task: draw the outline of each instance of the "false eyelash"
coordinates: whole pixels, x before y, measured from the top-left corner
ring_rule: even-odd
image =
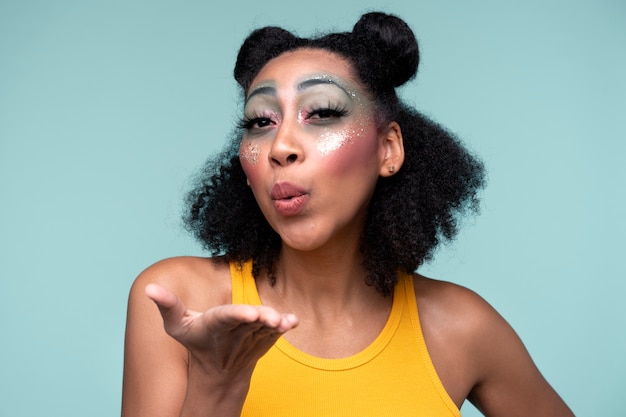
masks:
[[[311,119],[313,116],[326,114],[327,117],[342,117],[348,115],[348,107],[328,104],[328,106],[315,108],[308,113],[306,119]],[[241,129],[248,130],[254,128],[254,125],[259,123],[262,121],[267,122],[267,126],[272,123],[271,118],[260,114],[255,114],[251,116],[245,116],[237,123],[237,127]],[[258,126],[262,128],[266,126]]]
[[[238,128],[241,129],[249,130],[253,128],[255,124],[259,123],[261,121],[267,121],[271,125],[271,118],[260,114],[256,114],[251,116],[244,116],[237,124]]]
[[[328,106],[324,107],[315,108],[310,111],[305,119],[309,119],[316,115],[320,115],[325,113],[329,116],[336,117],[342,117],[348,114],[348,109],[344,106],[333,105],[329,104]]]

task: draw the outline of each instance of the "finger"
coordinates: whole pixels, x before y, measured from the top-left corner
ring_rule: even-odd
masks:
[[[282,333],[293,328],[298,325],[298,320],[296,316],[292,314],[281,314],[271,307],[265,306],[256,306],[241,304],[231,304],[217,307],[206,312],[204,316],[205,323],[213,323],[218,322],[224,330],[233,330],[242,326],[251,331],[263,329],[273,332]]]
[[[283,314],[279,313],[274,309],[270,307],[263,306],[258,307],[259,311],[259,321],[263,323],[264,325],[277,331],[283,333],[297,326],[298,322],[298,318],[293,314]]]
[[[258,321],[267,327],[274,329],[278,327],[281,323],[283,316],[277,311],[273,308],[266,306],[258,306],[257,308],[259,315]]]
[[[166,327],[179,323],[185,315],[187,309],[177,296],[171,291],[157,284],[148,284],[145,289],[145,292],[148,297],[155,302],[159,309],[162,317],[166,326]]]
[[[277,330],[283,333],[294,328],[299,324],[299,320],[297,316],[293,314],[284,314],[283,313],[281,322],[278,327],[277,325]]]
[[[207,324],[212,323],[217,323],[225,329],[228,330],[236,328],[243,324],[249,325],[253,327],[255,323],[260,326],[262,325],[258,323],[259,315],[258,309],[254,306],[242,304],[229,304],[215,307],[204,313],[204,319]]]

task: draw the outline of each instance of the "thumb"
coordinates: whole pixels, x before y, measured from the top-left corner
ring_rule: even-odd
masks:
[[[179,324],[186,312],[186,307],[173,292],[157,284],[150,283],[146,286],[145,291],[146,294],[158,307],[164,322],[166,328]]]

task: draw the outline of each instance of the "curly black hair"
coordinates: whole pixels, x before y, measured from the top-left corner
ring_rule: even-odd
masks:
[[[379,179],[370,203],[360,245],[368,285],[372,285],[383,295],[391,294],[400,270],[411,273],[431,257],[441,242],[453,240],[458,231],[460,218],[465,214],[476,213],[479,208],[478,192],[485,184],[484,166],[480,160],[470,153],[452,133],[400,100],[395,89],[415,77],[419,62],[419,47],[413,32],[398,16],[377,12],[363,14],[351,32],[332,33],[310,38],[300,38],[279,27],[266,27],[252,31],[241,47],[234,70],[234,76],[244,95],[256,75],[268,61],[286,52],[304,48],[322,49],[336,53],[352,64],[361,82],[369,91],[375,103],[377,124],[380,128],[395,120],[402,130],[406,161],[395,175]],[[264,271],[274,281],[275,263],[281,247],[281,239],[264,218],[246,181],[238,154],[242,132],[237,130],[223,151],[208,161],[186,199],[189,209],[184,217],[185,225],[212,255],[218,255],[225,261],[240,261],[253,260],[253,273],[256,278]]]

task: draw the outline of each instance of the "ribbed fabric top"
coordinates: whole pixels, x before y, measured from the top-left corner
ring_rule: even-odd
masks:
[[[360,352],[347,358],[331,359],[315,357],[299,350],[282,337],[258,362],[252,377],[250,389],[243,408],[242,417],[331,417],[335,416],[382,417],[440,417],[451,416],[460,417],[460,412],[445,390],[435,370],[427,350],[420,326],[412,276],[408,274],[400,274],[400,279],[394,290],[392,307],[388,320],[378,337],[367,347]],[[232,303],[237,304],[262,305],[251,270],[252,263],[249,261],[242,265],[231,263],[232,291]]]

